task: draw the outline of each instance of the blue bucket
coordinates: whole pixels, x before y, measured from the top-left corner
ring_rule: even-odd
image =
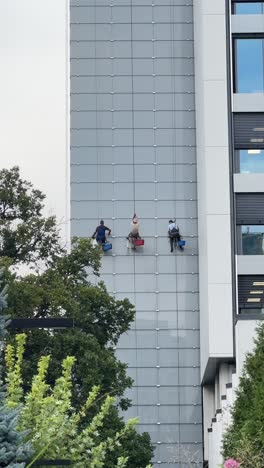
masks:
[[[106,244],[104,244],[103,247],[103,251],[107,251],[112,249],[112,244],[108,243]]]
[[[184,240],[180,240],[179,242],[178,240],[178,245],[181,246],[185,246],[186,245],[186,241]]]

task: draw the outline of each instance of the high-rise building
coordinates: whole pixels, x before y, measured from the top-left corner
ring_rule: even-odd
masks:
[[[102,255],[102,278],[111,294],[118,299],[128,297],[136,308],[136,319],[130,332],[120,339],[117,356],[128,364],[128,373],[134,378],[134,386],[128,394],[133,404],[124,417],[140,416],[139,430],[149,432],[156,447],[154,467],[179,468],[195,465],[200,468],[208,459],[210,468],[216,468],[221,461],[221,419],[225,403],[240,374],[245,353],[251,346],[256,324],[264,309],[264,169],[264,2],[220,0],[71,0],[71,199],[72,235],[90,237],[101,218],[112,230],[112,249]],[[186,242],[185,249],[171,252],[167,233],[169,219],[175,219]],[[140,230],[146,244],[133,250],[126,246],[132,216],[136,212],[139,218]]]
[[[209,466],[215,468],[221,463],[220,445],[224,422],[233,400],[232,387],[236,386],[242,369],[245,353],[252,348],[253,337],[257,321],[263,316],[264,270],[263,258],[264,222],[264,74],[264,16],[263,1],[212,1],[194,0],[194,32],[196,103],[198,198],[200,305],[201,353],[201,377],[203,392],[205,458],[210,460]]]

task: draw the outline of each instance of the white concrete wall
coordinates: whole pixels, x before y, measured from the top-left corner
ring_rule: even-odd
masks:
[[[68,0],[8,0],[8,2],[0,2],[0,65],[1,69],[0,84],[0,126],[1,130],[0,149],[0,168],[10,168],[15,165],[20,166],[22,176],[30,181],[47,195],[46,204],[46,214],[57,214],[63,237],[68,237],[68,223],[69,219],[68,208],[69,187],[68,180],[68,78]]]
[[[234,174],[234,192],[248,193],[257,192],[263,192],[264,182],[264,174],[244,174],[240,173],[242,174]]]
[[[241,320],[237,322],[235,329],[236,343],[236,364],[237,374],[238,378],[240,378],[243,366],[245,360],[246,354],[253,351],[254,347],[254,340],[256,328],[259,322],[255,320]]]
[[[254,350],[254,337],[256,333],[256,329],[258,322],[254,320],[241,320],[237,322],[235,329],[236,341],[236,374],[233,374],[229,381],[229,385],[222,394],[226,399],[222,398],[219,407],[219,411],[214,421],[210,426],[210,432],[208,432],[208,457],[209,468],[218,468],[221,463],[223,462],[221,454],[223,436],[225,431],[232,421],[231,411],[236,397],[236,390],[239,383],[239,378],[241,377],[246,355]]]
[[[195,47],[197,150],[198,178],[199,260],[200,275],[201,343],[201,377],[203,378],[206,367],[210,358],[230,357],[233,353],[232,324],[232,298],[230,205],[229,168],[228,129],[226,50],[225,46],[226,36],[225,3],[221,0],[214,1],[194,0],[194,25]]]
[[[261,255],[237,255],[236,257],[237,269],[237,274],[240,275],[263,275],[263,269],[264,271],[263,262],[263,256]]]
[[[264,30],[264,15],[256,14],[257,15],[253,15],[249,14],[251,15],[232,15],[231,22],[231,26],[233,34],[234,33],[262,33]]]
[[[209,444],[208,429],[211,425],[212,417],[215,411],[215,392],[214,385],[209,385],[211,386],[204,386],[203,389],[203,410],[204,432],[204,459],[207,460],[209,459]]]
[[[247,353],[253,351],[254,347],[254,339],[256,327],[258,322],[254,320],[239,320],[235,327],[236,357],[236,373],[231,375],[232,367],[224,363],[219,369],[219,374],[215,378],[215,408],[216,414],[212,413],[213,419],[210,423],[208,437],[205,436],[205,447],[208,447],[208,462],[210,468],[218,468],[223,461],[221,455],[222,443],[223,435],[227,427],[232,421],[231,411],[236,397],[236,391],[243,368]],[[263,112],[263,105],[264,101],[263,94],[233,94],[233,112]],[[263,26],[264,24],[262,15],[238,15],[232,17],[231,27],[233,33],[246,32],[263,32]],[[262,192],[264,179],[262,174],[234,174],[234,192]],[[237,274],[263,274],[263,259],[259,256],[246,256],[238,255],[236,258],[236,270]],[[223,333],[220,327],[219,335]],[[205,421],[208,422],[208,413]],[[228,324],[226,331],[230,328]],[[215,36],[218,37],[217,30]],[[222,6],[224,9],[224,1]],[[217,115],[219,119],[218,111]]]
[[[233,94],[233,101],[232,108],[233,112],[263,112],[264,102],[264,94],[262,93],[257,93],[253,94],[253,93],[237,93]]]

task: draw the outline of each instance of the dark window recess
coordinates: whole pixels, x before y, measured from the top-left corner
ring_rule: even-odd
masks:
[[[236,203],[236,225],[253,225],[264,224],[264,193],[238,193],[235,195]]]
[[[258,0],[231,0],[232,3],[254,3],[252,4],[257,3],[263,3]]]
[[[264,308],[264,275],[238,275],[238,299],[239,311],[245,314],[246,313],[252,314],[255,309],[259,309],[255,313],[262,313],[262,309]]]
[[[234,143],[235,149],[259,149],[264,148],[264,113],[233,113],[234,133]]]

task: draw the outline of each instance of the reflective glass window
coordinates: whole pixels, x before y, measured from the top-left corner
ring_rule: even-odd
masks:
[[[247,174],[254,173],[264,173],[264,150],[258,149],[249,150],[251,149],[247,150],[240,150],[237,152],[238,166],[238,171],[241,173]]]
[[[260,225],[254,226],[240,226],[240,236],[242,251],[241,253],[244,255],[264,255],[264,225]]]
[[[264,2],[245,2],[241,3],[239,2],[235,2],[234,5],[233,10],[234,14],[263,14],[264,12]]]
[[[261,93],[264,91],[263,64],[263,58],[264,40],[261,38],[237,38],[235,41],[235,92],[240,93]]]

